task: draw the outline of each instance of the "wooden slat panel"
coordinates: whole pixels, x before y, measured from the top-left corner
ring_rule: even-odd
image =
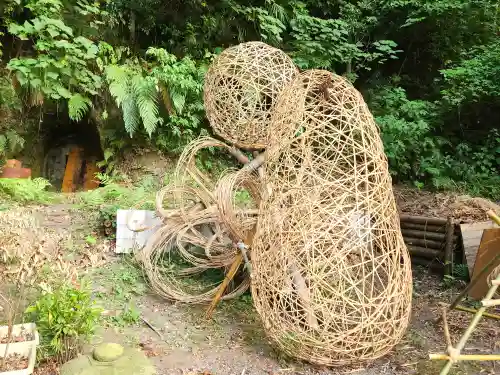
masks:
[[[476,259],[477,252],[479,247],[484,229],[497,228],[499,227],[491,221],[476,223],[468,224],[461,224],[460,226],[463,242],[465,255],[470,275],[474,274],[473,273],[473,269]]]
[[[483,232],[476,258],[472,275],[472,280],[475,280],[486,265],[493,261],[500,250],[500,231],[499,227],[494,229],[485,229]],[[489,273],[482,276],[469,291],[469,296],[477,300],[481,300],[485,296],[489,289],[487,281]],[[500,260],[497,260],[491,269],[492,272],[496,266],[500,265]]]

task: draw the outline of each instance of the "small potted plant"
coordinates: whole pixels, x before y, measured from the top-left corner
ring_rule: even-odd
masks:
[[[0,375],[28,375],[33,373],[36,359],[36,351],[39,340],[38,332],[34,323],[20,324],[14,324],[19,303],[15,307],[11,300],[0,294],[0,300],[4,306],[3,310],[8,324],[0,327]]]
[[[58,363],[62,364],[76,357],[80,352],[84,343],[91,337],[100,320],[101,310],[96,307],[89,287],[80,285],[75,279],[70,283],[56,283],[52,286],[41,283],[42,295],[25,310],[30,320],[36,322],[38,330],[41,336],[41,342],[38,348],[39,360],[53,359]]]

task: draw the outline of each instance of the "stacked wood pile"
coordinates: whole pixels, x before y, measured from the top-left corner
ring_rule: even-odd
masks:
[[[418,216],[400,215],[400,221],[402,234],[411,256],[412,264],[421,265],[437,271],[443,271],[445,275],[451,275],[453,264],[460,264],[464,263],[463,248],[461,245],[461,236],[459,226],[454,224],[451,218],[446,219],[438,218],[431,218]]]

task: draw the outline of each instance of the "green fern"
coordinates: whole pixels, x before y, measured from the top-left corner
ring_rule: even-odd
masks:
[[[132,136],[139,126],[140,122],[140,115],[133,94],[129,94],[125,96],[125,97],[122,103],[123,118],[126,131]]]
[[[186,95],[185,93],[181,93],[175,90],[171,90],[171,98],[173,103],[176,110],[179,114],[182,114],[186,100]]]
[[[8,130],[5,134],[8,143],[8,147],[10,152],[15,152],[23,148],[25,143],[25,139],[18,134],[15,130]]]
[[[144,77],[141,72],[136,71],[126,66],[111,65],[106,68],[106,78],[109,83],[109,90],[116,103],[122,110],[124,123],[126,131],[132,136],[142,122],[146,131],[150,135],[156,130],[157,126],[164,121],[160,116],[158,102],[158,92],[156,80],[151,77]]]
[[[1,134],[0,135],[0,155],[4,155],[8,149],[7,137],[5,135]]]
[[[71,96],[68,102],[68,107],[69,115],[70,119],[77,121],[82,120],[84,116],[89,109],[91,107],[92,103],[90,99],[80,94],[75,94]]]
[[[115,100],[118,107],[121,107],[123,102],[127,96],[130,92],[130,75],[125,68],[120,66],[114,65],[110,65],[105,69],[106,78],[109,83],[109,90],[111,95]]]
[[[10,153],[14,153],[20,150],[24,147],[25,142],[24,138],[19,135],[15,130],[11,129],[0,135],[0,156],[5,156]]]
[[[163,122],[163,119],[159,116],[158,99],[158,92],[155,80],[151,77],[142,78],[144,77],[137,75],[132,78],[132,85],[136,99],[136,103],[145,129],[150,136],[155,131],[157,126]]]

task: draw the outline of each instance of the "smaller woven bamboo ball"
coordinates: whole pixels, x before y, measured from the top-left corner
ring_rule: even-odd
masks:
[[[282,51],[261,42],[247,42],[226,49],[214,60],[205,77],[204,96],[204,102],[207,116],[215,133],[227,141],[239,147],[246,149],[261,149],[267,147],[268,129],[272,111],[279,95],[283,89],[294,77],[299,72],[292,60]]]

